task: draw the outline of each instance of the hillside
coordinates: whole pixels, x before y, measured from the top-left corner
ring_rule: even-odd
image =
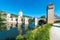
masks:
[[[0,10],[0,31],[4,30],[5,28],[6,30],[6,23],[3,23],[3,21],[6,21],[6,16],[8,12],[5,12]],[[11,18],[14,17],[18,18],[17,17],[19,16],[11,13]],[[32,17],[24,15],[22,16],[25,17],[32,18]]]
[[[8,12],[5,12],[0,10],[0,15],[1,19],[5,19]],[[12,14],[11,12],[11,18],[14,17],[16,17],[17,19],[18,15],[14,14]],[[23,15],[23,17],[24,17],[33,18],[30,16]]]

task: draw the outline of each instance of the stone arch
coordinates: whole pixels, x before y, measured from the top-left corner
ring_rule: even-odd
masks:
[[[39,20],[38,23],[40,25],[46,24],[46,21],[44,20]]]

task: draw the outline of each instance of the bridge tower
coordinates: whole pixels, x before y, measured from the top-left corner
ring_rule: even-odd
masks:
[[[10,30],[11,24],[11,20],[10,16],[11,16],[8,12],[6,19],[7,21],[6,26],[7,30]]]
[[[21,14],[23,14],[22,10],[20,10],[19,15],[20,17],[24,16]]]
[[[51,1],[47,7],[47,23],[50,24],[54,23],[54,5]]]
[[[22,10],[19,11],[18,22],[18,28],[19,34],[22,34],[22,19],[23,17],[22,12],[23,14]]]

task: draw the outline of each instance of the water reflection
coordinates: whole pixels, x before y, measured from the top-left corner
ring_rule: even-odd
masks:
[[[12,24],[8,22],[6,25],[7,30],[10,30],[11,25]]]
[[[22,26],[19,22],[18,26],[18,30],[19,34],[22,34],[22,27],[20,26]]]
[[[31,24],[25,26],[24,24],[20,25],[22,24],[18,24],[18,26],[13,28],[13,26],[11,29],[11,23],[7,23],[7,30],[2,30],[4,31],[0,32],[0,40],[5,40],[9,38],[9,39],[14,38],[19,34],[22,34],[20,33],[24,34],[28,31],[25,30],[29,28],[26,28],[26,26],[30,28],[32,28],[34,25],[34,21],[33,23],[29,23]]]
[[[18,35],[18,31],[17,28],[13,28],[9,30],[7,30],[9,31],[5,30],[1,32],[0,33],[0,40],[6,40],[7,38],[11,39],[9,38],[14,38]]]

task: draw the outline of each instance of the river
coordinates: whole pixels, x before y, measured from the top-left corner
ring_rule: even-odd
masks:
[[[17,38],[15,37],[17,36],[19,32],[17,27],[13,28],[9,29],[11,30],[4,30],[0,32],[0,40],[8,40],[13,38]],[[34,22],[29,24],[29,28],[32,28],[34,26]],[[23,35],[25,31],[23,29]]]

